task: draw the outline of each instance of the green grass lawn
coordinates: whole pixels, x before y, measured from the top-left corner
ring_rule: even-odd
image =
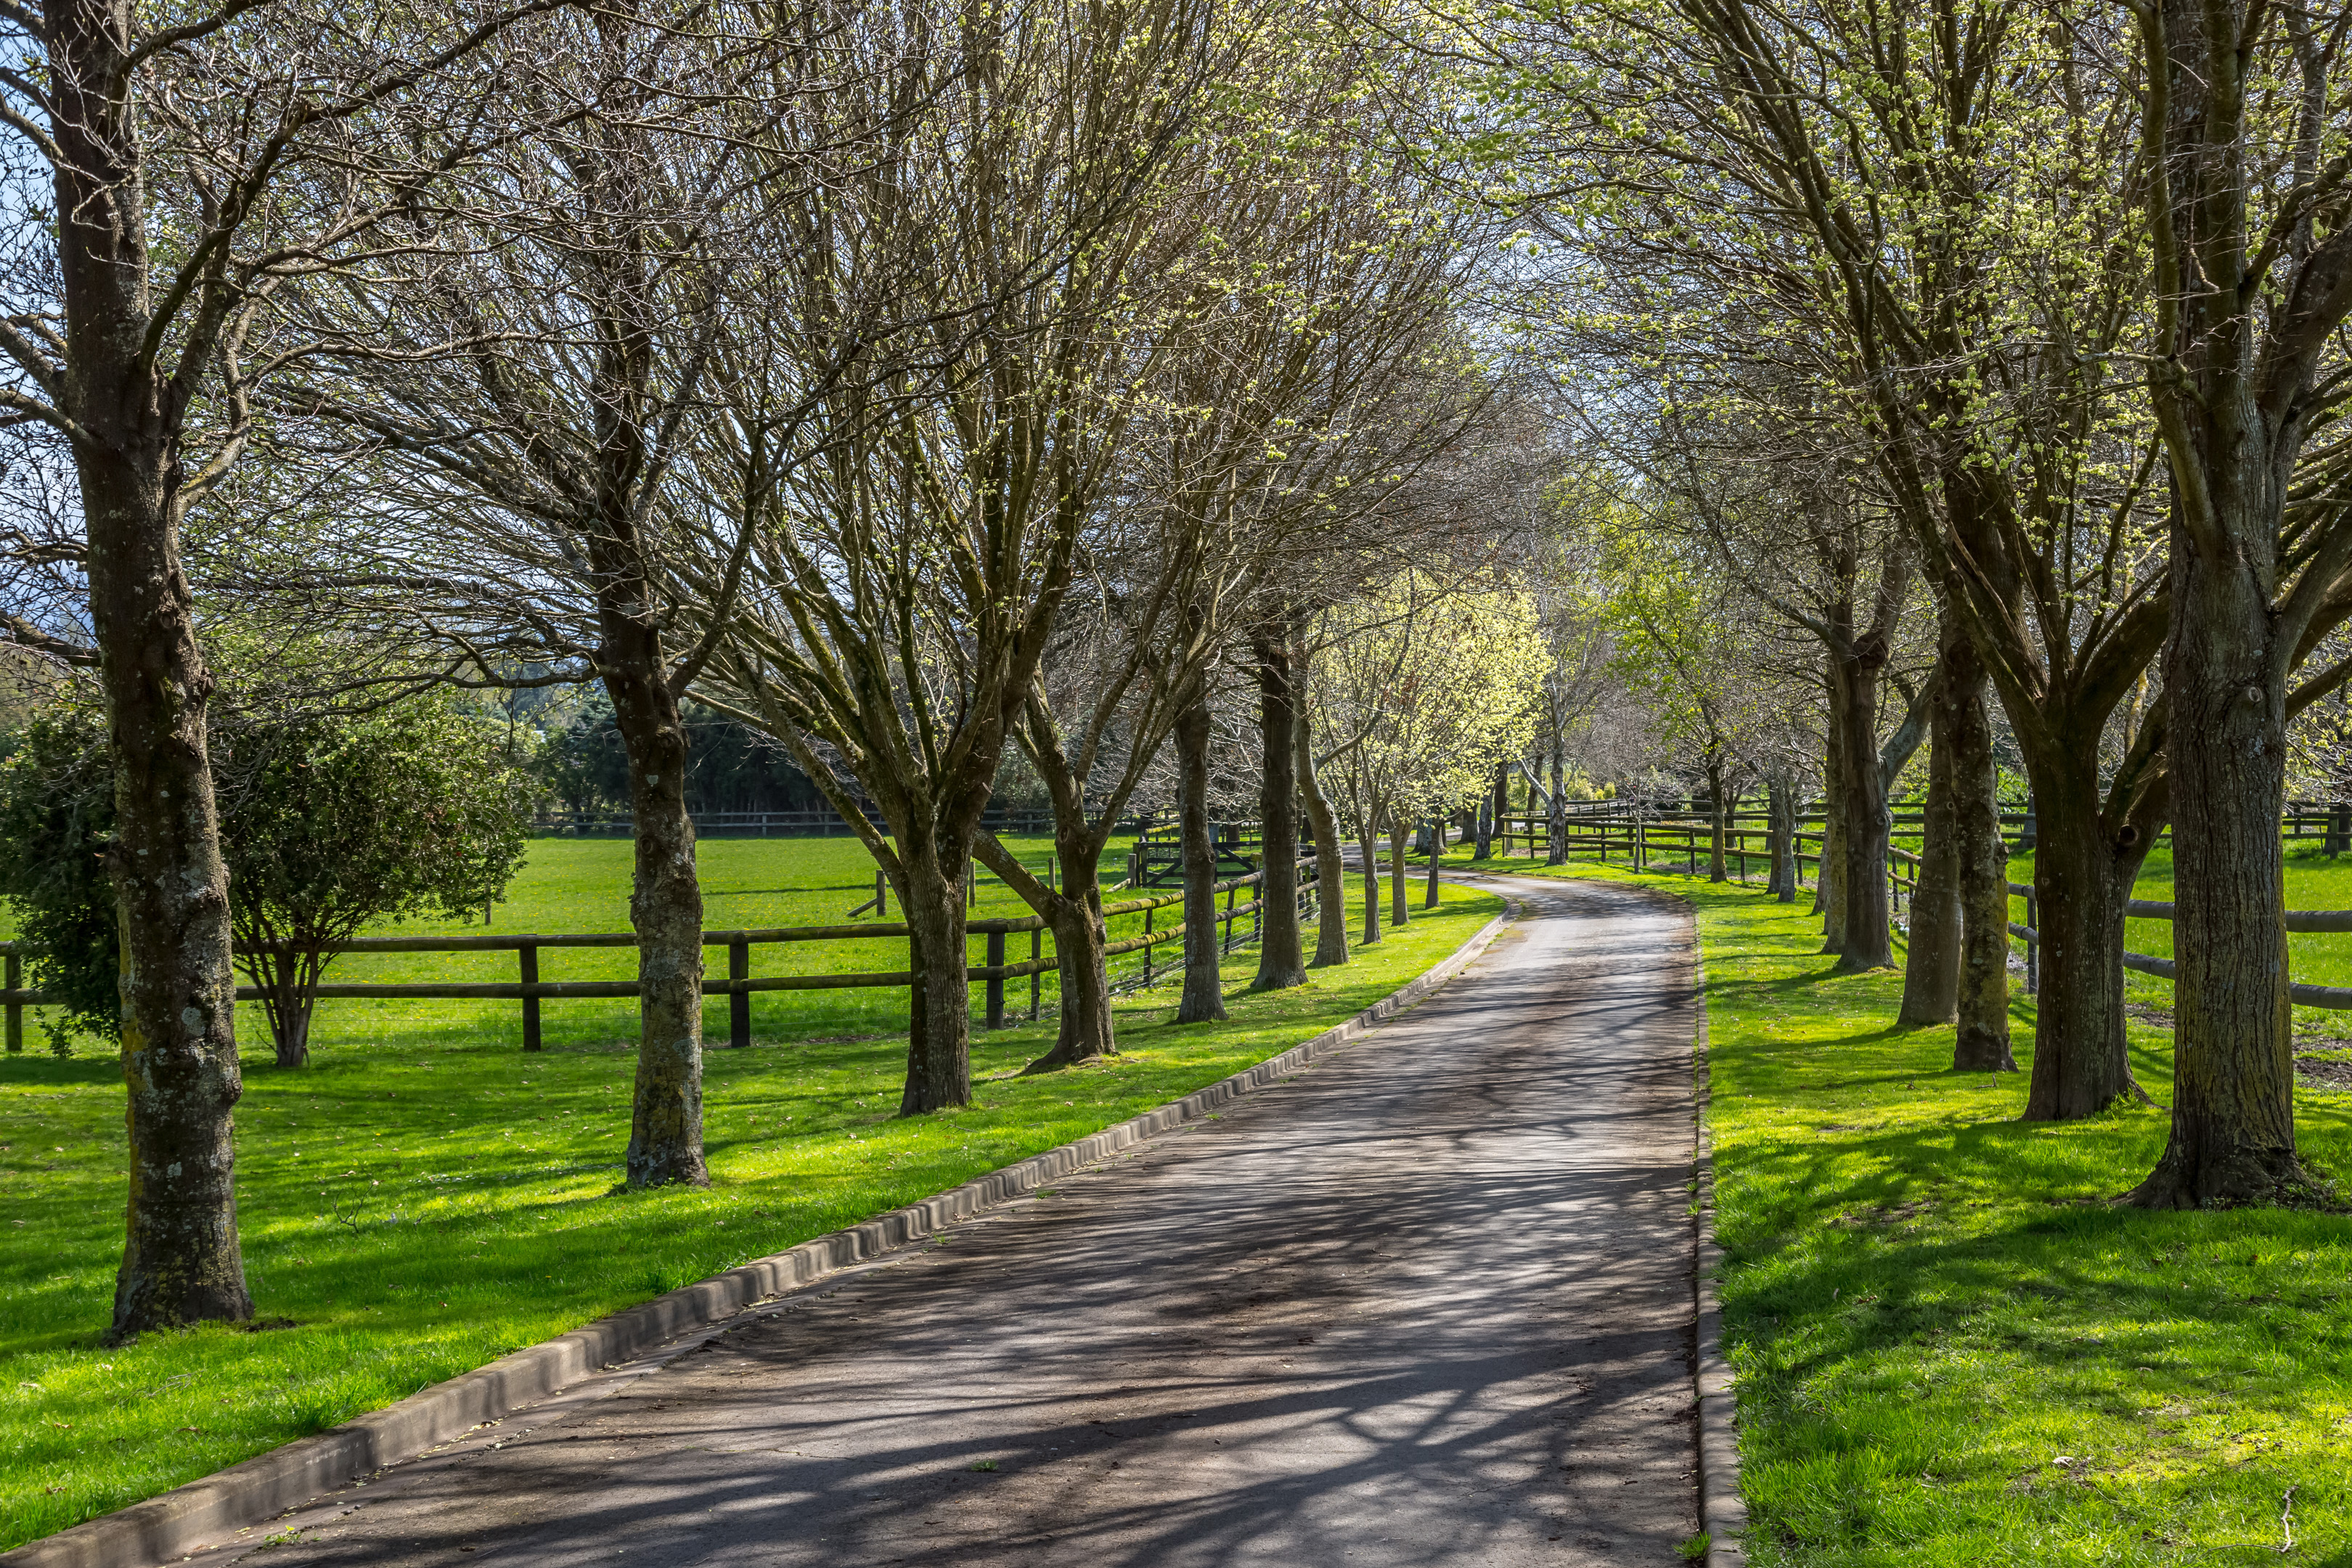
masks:
[[[875,863],[856,839],[704,839],[698,846],[707,930],[895,922],[901,915],[894,899],[888,916],[848,914],[871,896]],[[533,841],[525,865],[491,914],[490,934],[626,931],[633,847],[628,839],[541,839]],[[471,1039],[489,1032],[521,1040],[519,1002],[327,1000],[320,1003],[310,1044],[314,1053],[371,1048],[388,1031]],[[784,1038],[905,1030],[908,997],[903,988],[754,993],[751,1015],[754,1037]],[[364,983],[514,982],[520,974],[513,952],[345,955],[330,966],[329,981]],[[753,946],[753,975],[903,971],[908,962],[905,937]],[[635,1031],[636,1001],[582,999],[543,1002],[543,1036],[550,1044],[605,1042]],[[546,949],[539,955],[542,981],[634,979],[635,954],[626,948]],[[467,922],[436,919],[377,922],[368,935],[483,935],[486,930],[478,914]],[[978,879],[973,917],[1020,916],[1030,912],[1012,890],[984,873]],[[240,1017],[242,1047],[253,1053],[267,1046],[266,1021],[255,1007]],[[1043,868],[1052,849],[1050,840],[1011,838],[1006,846],[1027,865]],[[723,1044],[728,1024],[727,1001],[721,996],[706,1005],[706,1030]],[[1125,875],[1127,840],[1120,839],[1103,857],[1105,887]],[[28,1009],[27,1050],[42,1049],[47,1009]],[[1113,939],[1141,932],[1144,917],[1136,913],[1111,921]],[[709,973],[727,973],[727,952],[718,947],[705,953]],[[1008,1003],[1027,1006],[1027,982],[1008,983]],[[1008,937],[1008,958],[1029,957],[1027,936]],[[1056,982],[1049,973],[1041,983],[1044,1007],[1055,1005]],[[1140,955],[1113,961],[1121,975],[1140,972]],[[0,905],[0,938],[15,934],[13,916]],[[970,942],[973,963],[985,961],[984,938]],[[1154,964],[1171,963],[1172,948],[1160,948]]]
[[[1449,888],[1444,907],[1304,989],[1249,995],[1255,950],[1237,949],[1225,966],[1229,1022],[1178,1027],[1166,984],[1120,999],[1121,1057],[1105,1065],[1023,1079],[1013,1075],[1050,1043],[1052,1023],[974,1037],[975,1104],[907,1121],[894,1118],[906,1053],[903,1003],[876,992],[858,1013],[762,1006],[755,1047],[705,1058],[709,1191],[614,1192],[628,1130],[632,1004],[551,1003],[545,1052],[521,1054],[512,1005],[325,1003],[310,1068],[275,1070],[265,1034],[247,1034],[237,1138],[241,1237],[262,1331],[207,1328],[101,1349],[121,1243],[122,1091],[116,1062],[93,1051],[59,1060],[37,1047],[0,1062],[0,1187],[7,1219],[0,1277],[0,1549],[56,1531],[353,1416],[617,1309],[933,1193],[1156,1106],[1276,1053],[1366,1006],[1452,952],[1500,908],[1492,895]],[[713,925],[837,918],[856,896],[793,891],[836,879],[808,840],[705,843]],[[614,930],[625,907],[626,845],[542,844],[493,930]]]
[[[2133,1106],[2066,1126],[2021,1124],[2024,1077],[1952,1074],[1950,1028],[1894,1030],[1900,974],[1833,975],[1816,920],[1749,889],[1578,866],[1566,874],[1643,881],[1694,901],[1705,947],[1727,1350],[1737,1374],[1752,1560],[1769,1566],[2308,1563],[2352,1566],[2352,1219],[2311,1212],[2147,1213],[2114,1205],[2161,1152],[2164,1110]],[[2298,1089],[2298,1133],[2307,1160],[2341,1186],[2352,1178],[2352,1094]],[[2352,904],[2352,874],[2297,855],[2289,896],[2303,908]],[[2160,1105],[2171,1095],[2168,1034],[2141,1023],[2131,1030],[2135,1072]],[[2032,1002],[2018,998],[2015,1049],[2030,1068]],[[2281,1556],[2283,1498],[2292,1486],[2294,1552]]]

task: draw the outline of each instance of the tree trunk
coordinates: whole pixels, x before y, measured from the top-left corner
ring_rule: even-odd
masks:
[[[1368,826],[1360,837],[1364,902],[1364,929],[1360,945],[1369,947],[1381,942],[1381,875],[1376,837]]]
[[[2125,1037],[2123,1002],[2124,904],[2145,852],[2127,826],[2112,838],[2103,824],[2096,755],[2086,747],[2084,754],[2058,759],[2029,757],[2041,813],[2034,879],[2042,978],[2033,1059],[2024,1121],[2062,1121],[2095,1115],[2120,1098],[2140,1092],[2130,1069]]]
[[[256,985],[267,993],[263,1006],[273,1037],[276,1067],[297,1069],[309,1062],[308,1036],[315,1008],[315,984],[324,966],[322,955],[285,951],[256,951],[247,962]]]
[[[1227,1016],[1222,997],[1220,942],[1216,916],[1217,855],[1212,837],[1207,798],[1212,727],[1205,690],[1196,685],[1173,725],[1180,770],[1179,809],[1184,874],[1184,976],[1175,1021],[1181,1024],[1221,1020]]]
[[[1891,823],[1881,778],[1876,731],[1878,684],[1876,666],[1832,658],[1832,720],[1843,736],[1838,751],[1841,787],[1838,903],[1843,908],[1838,947],[1841,973],[1893,967],[1886,879]]]
[[[1392,812],[1391,816],[1391,926],[1400,930],[1407,925],[1410,918],[1407,866],[1408,844],[1406,828],[1402,817]]]
[[[1482,797],[1475,808],[1474,861],[1484,861],[1492,858],[1494,830],[1496,824],[1496,816],[1491,798]]]
[[[1567,829],[1568,816],[1564,794],[1564,750],[1556,742],[1550,753],[1549,767],[1550,791],[1548,805],[1548,825],[1547,864],[1552,866],[1564,865],[1568,858]]]
[[[1319,910],[1315,967],[1343,965],[1349,962],[1349,936],[1344,913],[1347,899],[1343,843],[1332,805],[1323,790],[1312,756],[1309,716],[1302,708],[1295,714],[1296,758],[1299,786],[1315,844]]]
[[[1822,917],[1824,929],[1823,952],[1843,952],[1845,908],[1840,890],[1843,871],[1843,830],[1845,767],[1843,758],[1845,727],[1833,721],[1828,727],[1822,782],[1822,821],[1816,864],[1813,912]]]
[[[1706,770],[1711,795],[1709,882],[1721,883],[1727,879],[1726,838],[1727,826],[1724,768],[1720,761],[1710,761]]]
[[[1300,985],[1307,982],[1297,908],[1297,787],[1295,765],[1296,704],[1288,638],[1280,628],[1272,628],[1252,639],[1260,699],[1262,768],[1261,811],[1264,861],[1260,893],[1262,909],[1259,966],[1252,989],[1267,990]]]
[[[965,857],[946,852],[933,838],[914,833],[900,838],[898,851],[903,879],[898,889],[909,932],[912,986],[909,1047],[899,1115],[913,1116],[971,1102],[968,957],[963,886]],[[1070,1009],[1070,952],[1059,948],[1064,1013]],[[1059,923],[1055,925],[1057,946],[1064,940]]]
[[[2293,649],[2280,647],[2260,576],[2243,561],[2210,563],[2178,525],[2172,542],[2172,614],[2164,666],[2175,858],[2174,985],[2176,1073],[2168,1147],[2131,1200],[2147,1207],[2201,1207],[2294,1200],[2312,1192],[2294,1144],[2290,1002],[2280,816],[2284,808],[2284,684]],[[2263,519],[2231,531],[2244,538],[2274,538]]]
[[[1943,712],[1949,716],[1934,744],[1949,749],[1956,861],[1959,877],[1962,939],[1958,991],[1954,1068],[1965,1071],[2017,1071],[2010,1037],[2008,855],[2000,825],[1996,769],[1984,672],[1972,644],[1963,636],[1948,644],[1943,653]]]
[[[77,399],[94,433],[73,448],[89,538],[88,580],[115,776],[116,836],[107,859],[116,892],[121,940],[121,1058],[126,1084],[129,1181],[125,1241],[108,1342],[125,1342],[145,1331],[205,1321],[247,1321],[254,1314],[240,1257],[234,1187],[233,1110],[243,1091],[236,1043],[227,881],[207,753],[206,703],[215,685],[196,641],[172,494],[176,464],[155,430],[159,417],[134,367],[142,310],[125,294],[130,279],[105,276],[124,261],[113,249],[138,243],[143,216],[134,211],[100,260],[70,243],[64,247],[69,321],[77,336],[120,338],[116,353],[86,354],[93,384]],[[67,185],[58,180],[68,226],[85,230]],[[79,154],[106,155],[94,137]]]
[[[1777,770],[1767,778],[1768,854],[1770,865],[1769,892],[1783,904],[1795,901],[1800,881],[1796,854],[1797,804],[1792,784],[1785,773]]]
[[[1896,1020],[1897,1027],[1928,1026],[1954,1021],[1958,1009],[1962,942],[1961,873],[1954,783],[1950,685],[1940,684],[1932,721],[1921,852],[1910,907],[1903,998]]]
[[[1430,820],[1431,850],[1426,876],[1423,909],[1435,909],[1440,903],[1439,873],[1445,844],[1446,822],[1440,814]]]
[[[702,903],[697,873],[695,832],[686,802],[688,740],[678,701],[668,687],[657,629],[635,619],[633,596],[607,594],[603,610],[603,674],[628,763],[635,839],[634,881],[630,910],[639,951],[640,1038],[635,1066],[631,1137],[625,1158],[626,1182],[631,1188],[709,1184],[702,1142]]]

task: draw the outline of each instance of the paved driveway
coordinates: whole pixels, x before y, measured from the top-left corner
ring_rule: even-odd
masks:
[[[353,1564],[955,1564],[959,1568],[1668,1564],[1696,1528],[1692,1375],[1689,924],[1662,903],[1606,884],[1502,882],[1528,909],[1476,964],[1414,1011],[1224,1112],[908,1250],[777,1302],[691,1348],[605,1378],[243,1540],[301,1532],[256,1562],[275,1568]]]

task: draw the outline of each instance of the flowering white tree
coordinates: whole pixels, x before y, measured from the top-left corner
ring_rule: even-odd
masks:
[[[1312,731],[1325,743],[1315,759],[1361,850],[1366,900],[1364,942],[1380,941],[1378,835],[1390,833],[1394,879],[1392,918],[1401,926],[1408,918],[1403,868],[1407,825],[1479,799],[1499,762],[1523,754],[1533,732],[1541,683],[1552,662],[1537,604],[1522,593],[1502,590],[1451,590],[1423,574],[1409,572],[1320,617],[1307,689]]]

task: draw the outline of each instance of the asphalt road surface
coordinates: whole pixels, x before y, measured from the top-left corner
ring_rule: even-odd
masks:
[[[239,1548],[276,1540],[260,1564],[957,1565],[961,1568],[1670,1564],[1697,1527],[1692,1384],[1691,960],[1688,921],[1662,902],[1602,884],[1505,881],[1527,911],[1470,969],[1412,1012],[1225,1111],[854,1272],[832,1277],[704,1336],[237,1539]]]

